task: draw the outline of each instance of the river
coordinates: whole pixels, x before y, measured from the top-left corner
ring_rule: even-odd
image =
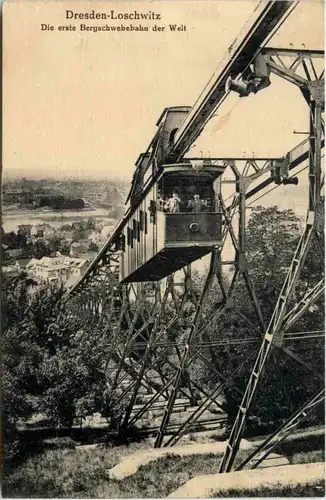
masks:
[[[2,214],[2,224],[5,232],[17,231],[18,225],[27,224],[35,225],[47,223],[53,228],[57,229],[64,225],[83,220],[88,220],[90,217],[98,220],[101,219],[110,223],[115,223],[116,221],[108,216],[109,210],[104,208],[95,208],[97,209],[78,211],[58,211],[54,212],[52,211],[48,212],[38,211],[27,212],[21,211],[8,211]]]

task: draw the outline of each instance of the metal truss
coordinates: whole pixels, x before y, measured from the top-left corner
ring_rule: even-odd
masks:
[[[258,388],[258,384],[263,374],[270,350],[273,342],[276,346],[282,346],[284,335],[284,323],[291,325],[297,313],[297,307],[289,313],[289,308],[295,287],[306,259],[314,234],[320,230],[319,213],[317,209],[321,202],[321,158],[322,136],[321,116],[324,105],[322,75],[312,83],[304,61],[307,54],[302,55],[302,51],[298,51],[297,62],[288,69],[282,68],[278,74],[288,79],[290,71],[293,83],[302,87],[302,92],[310,107],[309,160],[309,204],[305,230],[302,235],[294,255],[273,313],[263,338],[262,343],[255,362],[228,441],[227,447],[220,465],[220,472],[230,472],[237,454],[252,401]],[[306,70],[307,79],[303,79],[295,74],[295,70],[299,67],[301,63]],[[308,296],[312,299],[315,295],[315,288]],[[302,310],[302,304],[298,303],[298,310]],[[278,53],[273,49],[272,54]],[[309,59],[311,64],[311,53]]]
[[[180,160],[200,134],[213,113],[221,106],[228,94],[226,83],[229,76],[235,77],[244,73],[257,55],[266,44],[277,29],[280,27],[286,16],[288,16],[296,6],[298,2],[283,0],[282,2],[274,1],[259,2],[252,17],[234,42],[229,48],[227,56],[222,62],[186,118],[186,119],[175,135],[175,142],[168,156],[174,160]]]
[[[304,297],[294,300],[295,289],[314,237],[320,237],[323,230],[321,188],[321,149],[324,143],[323,100],[324,74],[316,66],[322,55],[319,51],[274,49],[264,47],[276,28],[295,6],[297,2],[285,1],[260,2],[255,12],[253,21],[230,49],[228,57],[189,113],[176,134],[174,143],[164,152],[162,137],[162,124],[147,150],[154,175],[163,163],[180,161],[215,110],[222,104],[228,93],[226,84],[229,77],[237,81],[250,77],[250,87],[257,91],[268,84],[266,79],[271,72],[298,86],[310,108],[310,124],[309,137],[281,159],[261,158],[224,159],[232,178],[228,180],[223,177],[217,201],[223,215],[222,245],[212,252],[210,266],[203,281],[199,281],[191,265],[172,276],[161,282],[120,285],[119,280],[119,236],[130,211],[125,214],[82,278],[69,292],[66,304],[84,323],[86,328],[104,330],[107,336],[107,348],[103,354],[103,369],[106,373],[112,406],[127,402],[122,426],[127,431],[160,404],[164,411],[159,427],[154,447],[173,445],[199,421],[204,412],[213,406],[221,412],[216,420],[222,420],[223,408],[220,397],[226,389],[234,390],[243,397],[219,471],[229,472],[235,460],[250,407],[263,374],[268,375],[266,364],[272,345],[293,359],[316,377],[320,376],[283,343],[290,341],[320,339],[323,332],[292,332],[293,326],[323,294],[324,279],[306,291]],[[306,225],[293,258],[272,315],[267,325],[251,275],[246,256],[246,219],[247,201],[256,195],[263,196],[268,186],[275,182],[279,185],[307,159],[309,163],[309,204]],[[289,419],[243,466],[252,463],[256,464],[322,400],[320,392]],[[238,345],[242,342],[253,347],[251,353],[227,374],[221,372],[215,347]],[[231,310],[252,333],[247,337],[235,340],[219,331],[219,323]],[[213,388],[197,381],[191,370],[199,362],[211,370],[218,381]],[[235,295],[239,283],[243,285],[255,314],[255,319],[235,306]],[[178,403],[179,396],[196,409],[180,424],[170,423]],[[251,68],[258,56],[263,56],[269,74],[256,85]],[[243,372],[248,373],[248,363],[252,368],[245,392],[236,386],[235,379]],[[287,172],[274,176],[275,162],[279,165],[285,161]],[[225,260],[223,254],[228,243],[232,247],[234,256]],[[228,199],[223,190],[230,183],[236,191]],[[225,268],[232,268],[232,272],[226,275]],[[215,306],[209,308],[210,299]]]
[[[315,101],[323,99],[323,87],[324,71],[323,67],[324,53],[322,50],[303,50],[272,48],[265,48],[262,52],[269,69],[277,75],[298,86],[303,88],[308,87],[310,93],[312,94]],[[321,64],[321,68],[317,68],[317,61],[319,60]],[[322,82],[322,86],[318,82]]]
[[[325,278],[323,277],[312,289],[308,291],[304,297],[298,302],[295,305],[285,316],[283,322],[283,331],[285,332],[291,328],[306,311],[310,307],[323,295],[325,286]]]
[[[325,401],[325,389],[323,388],[306,402],[287,420],[270,436],[247,457],[236,469],[237,471],[245,468],[250,469],[257,468],[260,463],[270,454],[275,447],[279,444],[305,419],[316,409],[316,407]]]
[[[125,429],[132,427],[161,401],[166,401],[163,418],[161,422],[155,446],[168,446],[177,443],[184,433],[189,432],[204,412],[213,404],[222,409],[218,398],[227,387],[239,392],[233,381],[234,377],[248,366],[242,362],[226,377],[219,372],[213,358],[209,360],[212,348],[224,345],[232,345],[231,338],[204,340],[206,331],[210,328],[217,334],[215,326],[223,313],[231,308],[245,324],[253,328],[255,334],[252,338],[242,339],[245,344],[253,343],[254,350],[252,356],[256,354],[261,336],[265,328],[263,315],[250,277],[245,255],[245,215],[247,195],[250,185],[272,169],[273,159],[247,159],[243,161],[229,161],[233,180],[225,183],[233,183],[236,192],[230,205],[219,195],[219,203],[224,215],[223,246],[213,253],[210,269],[200,296],[195,292],[190,265],[183,270],[183,279],[171,276],[164,283],[118,285],[118,254],[108,250],[91,277],[83,284],[83,288],[70,303],[74,302],[87,321],[88,326],[98,327],[108,325],[108,350],[103,354],[104,366],[109,382],[112,404],[117,405],[123,401],[128,400],[123,423]],[[234,309],[233,293],[241,277],[256,312],[257,320],[256,325],[242,312]],[[189,370],[196,360],[202,362],[216,373],[221,382],[212,390],[208,390],[191,377]],[[165,434],[171,432],[169,424],[178,396],[189,399],[189,405],[198,405],[185,421],[175,427],[171,437],[163,443]],[[322,294],[322,283],[302,299],[302,307],[297,306],[286,318],[285,332],[292,326],[295,317],[299,317]],[[214,279],[218,287],[219,301],[211,317],[204,314],[203,307],[207,295],[211,290]],[[234,250],[234,259],[226,261],[221,258],[223,249],[228,237]],[[179,338],[172,332],[187,321],[191,325],[183,338]],[[234,270],[229,283],[224,282],[223,266],[233,266]],[[138,401],[141,389],[151,396],[139,409]],[[299,339],[303,336],[285,333],[285,340]]]

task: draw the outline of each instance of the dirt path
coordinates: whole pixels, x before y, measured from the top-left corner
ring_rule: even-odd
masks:
[[[167,455],[180,456],[180,457],[201,454],[223,454],[226,446],[226,441],[221,442],[187,445],[146,450],[135,453],[125,458],[113,468],[107,471],[110,479],[121,480],[124,478],[135,474],[140,467]],[[240,449],[244,450],[253,448],[253,445],[245,439],[242,439]]]
[[[257,488],[264,487],[268,488],[278,486],[293,486],[309,484],[313,484],[318,481],[325,480],[325,463],[314,463],[312,464],[302,464],[281,466],[273,468],[246,470],[224,474],[219,474],[199,476],[192,479],[169,495],[168,498],[207,498],[217,492],[221,492],[234,489],[248,490],[248,495],[252,489]]]

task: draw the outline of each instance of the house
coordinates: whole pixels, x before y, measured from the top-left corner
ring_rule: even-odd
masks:
[[[43,237],[45,231],[48,226],[45,224],[38,224],[34,226],[33,226],[31,230],[31,236],[33,236],[37,238],[39,237]]]
[[[20,234],[22,234],[29,238],[31,237],[31,231],[33,226],[30,224],[23,224],[19,225],[16,231],[16,233],[20,232]]]
[[[89,265],[90,261],[89,259],[73,258],[72,259],[71,257],[69,267],[70,265],[70,276],[65,285],[66,288],[70,288],[72,286],[82,277],[86,270]]]
[[[18,274],[22,271],[28,270],[27,269],[27,267],[31,260],[32,259],[28,258],[26,259],[20,259],[16,260],[15,264],[9,264],[8,266],[4,266],[3,265],[2,270],[5,274],[15,272],[13,273]]]
[[[73,258],[61,255],[59,252],[56,257],[43,257],[40,259],[32,259],[26,267],[27,270],[33,273],[36,277],[43,281],[52,282],[56,282],[64,284],[72,277],[77,280],[82,276],[88,265],[88,261],[84,259]]]
[[[24,258],[22,259],[18,259],[18,261],[17,261],[20,267],[20,268],[22,271],[27,269],[27,267],[31,259],[29,258]]]
[[[67,268],[62,262],[62,258],[54,257],[56,258],[47,257],[43,257],[40,259],[32,259],[33,261],[28,266],[29,269],[32,270],[36,277],[42,280],[50,282],[57,281],[63,283],[69,278],[69,272]]]
[[[8,249],[4,249],[4,259],[9,262],[11,262],[19,260],[20,257],[21,259],[24,251],[22,248],[15,249],[17,248],[12,249],[10,248],[6,248]]]
[[[39,261],[38,259],[32,258],[32,260],[31,258],[26,266],[26,270],[29,271],[34,271],[36,267],[36,266]]]
[[[30,189],[6,189],[3,193],[3,202],[5,205],[20,204],[24,204],[31,203],[32,201],[33,195]]]
[[[19,275],[21,271],[20,266],[18,262],[16,262],[15,265],[3,266],[1,270],[4,276],[11,277],[17,276]]]
[[[53,236],[56,232],[56,231],[53,227],[49,226],[46,225],[46,226],[43,232],[43,237],[48,238],[46,237]]]
[[[71,275],[77,278],[80,278],[84,273],[89,264],[90,263],[86,260],[78,258],[72,258],[71,257],[69,267],[70,265],[70,271]]]
[[[91,204],[84,198],[81,198],[82,201],[84,205],[84,208],[91,208]]]

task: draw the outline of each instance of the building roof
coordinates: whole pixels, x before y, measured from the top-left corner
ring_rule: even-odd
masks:
[[[31,259],[27,265],[28,269],[36,265],[44,268],[48,268],[50,270],[54,270],[67,269],[70,267],[75,267],[80,268],[90,259],[75,258],[61,255],[54,257],[43,257],[40,259]]]
[[[83,201],[86,206],[86,204],[89,205],[89,202],[84,198],[78,198]]]
[[[67,268],[67,266],[62,264],[55,264],[50,266],[49,265],[49,270],[66,270]]]
[[[4,266],[1,268],[2,272],[6,274],[9,273],[19,274],[20,273],[20,269],[16,266],[13,265],[9,266]]]
[[[38,263],[42,265],[49,266],[51,266],[52,262],[52,258],[48,257],[42,257],[42,258],[38,260]]]
[[[27,267],[29,268],[35,266],[39,261],[38,259],[32,258],[26,266]]]
[[[72,259],[71,265],[75,267],[79,267],[79,268],[83,266],[87,261],[88,260],[82,259]]]
[[[27,266],[31,260],[30,258],[25,258],[27,259],[18,259],[18,261],[20,268],[24,268],[27,267]]]
[[[18,256],[22,255],[23,251],[23,249],[12,249],[8,248],[6,251],[7,256],[11,258],[18,258]]]

